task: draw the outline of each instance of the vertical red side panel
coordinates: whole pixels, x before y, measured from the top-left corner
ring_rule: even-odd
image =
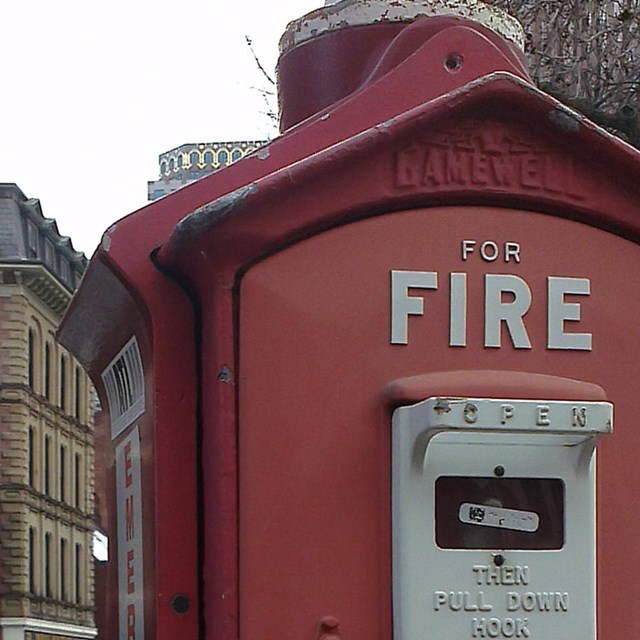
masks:
[[[198,638],[197,435],[195,419],[196,393],[194,324],[190,301],[175,284],[157,273],[167,307],[152,318],[138,295],[133,295],[107,263],[93,258],[82,287],[73,304],[84,310],[91,310],[91,319],[71,313],[60,337],[64,345],[74,352],[89,372],[108,418],[102,423],[110,432],[105,439],[110,447],[108,477],[109,527],[110,557],[108,571],[108,628],[103,636],[126,640]],[[145,401],[134,411],[126,411],[131,404],[140,400],[136,383],[137,367],[133,343],[139,352]]]

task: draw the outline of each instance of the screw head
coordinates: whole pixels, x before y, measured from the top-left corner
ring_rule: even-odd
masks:
[[[493,561],[495,565],[499,567],[503,565],[506,561],[505,557],[501,554],[497,554],[493,557]]]
[[[190,608],[190,601],[189,597],[183,594],[177,594],[172,598],[171,602],[171,606],[175,613],[180,615],[184,614],[188,612]]]
[[[497,465],[494,470],[494,474],[498,477],[503,477],[505,474],[505,468],[501,465]]]

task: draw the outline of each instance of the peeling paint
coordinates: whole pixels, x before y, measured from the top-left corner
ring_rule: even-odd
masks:
[[[270,149],[269,145],[264,145],[266,146],[261,147],[257,150],[256,155],[259,160],[267,160],[270,156]]]
[[[111,246],[112,240],[111,235],[115,232],[117,224],[113,224],[105,231],[102,237],[100,246],[103,251],[109,252]]]
[[[548,112],[548,117],[551,122],[563,131],[573,133],[578,132],[582,123],[582,119],[579,114],[564,107],[558,107]]]
[[[176,226],[176,230],[179,234],[183,234],[188,237],[197,235],[201,233],[211,226],[218,224],[224,219],[232,216],[243,209],[248,198],[258,192],[257,185],[253,184],[242,187],[215,200],[202,206],[191,213],[181,220]]]
[[[280,41],[280,53],[283,54],[301,44],[317,36],[347,28],[367,25],[384,22],[412,22],[420,18],[442,16],[454,16],[473,20],[494,31],[523,50],[525,37],[524,30],[517,20],[504,11],[478,0],[342,0],[306,14],[301,18],[290,23]]]

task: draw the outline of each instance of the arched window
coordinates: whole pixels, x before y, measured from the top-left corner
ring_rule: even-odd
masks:
[[[45,436],[44,447],[44,485],[43,487],[45,495],[50,495],[50,488],[51,466],[51,440],[50,436]]]
[[[51,357],[52,359],[51,347],[48,341],[45,346],[45,374],[44,387],[45,396],[47,400],[51,400],[52,368],[52,364]]]
[[[74,416],[78,419],[80,419],[81,415],[82,398],[81,393],[81,374],[80,369],[77,365],[75,368],[75,397]]]
[[[81,467],[81,458],[79,453],[76,453],[74,459],[74,506],[78,509],[82,510],[83,508],[81,501],[82,468]]]
[[[179,168],[182,168],[183,164],[183,154],[179,154],[178,157],[177,163]]]
[[[36,593],[35,574],[35,531],[33,527],[29,527],[28,546],[28,577],[29,591],[32,595]]]
[[[67,462],[66,447],[61,445],[59,451],[59,498],[61,502],[66,502],[67,498],[66,483],[67,485]]]
[[[204,155],[203,159],[205,164],[209,165],[213,164],[213,153],[211,150],[207,150],[204,154]]]
[[[59,386],[60,400],[60,406],[63,411],[67,412],[67,373],[66,358],[63,354],[60,357]]]
[[[226,166],[228,163],[228,152],[223,149],[218,152],[218,161],[220,166]]]
[[[60,581],[59,598],[62,602],[67,600],[67,570],[66,572],[67,564],[67,542],[64,538],[60,538],[60,544],[59,573]]]
[[[190,163],[192,168],[197,167],[197,166],[199,162],[199,153],[196,151],[192,151],[190,154]]]
[[[169,170],[172,171],[174,170],[175,166],[175,160],[174,158],[170,158],[169,163]]]
[[[242,156],[242,154],[241,150],[237,149],[234,149],[231,156],[232,162],[239,160]]]
[[[36,339],[34,331],[30,328],[28,332],[28,384],[31,389],[34,389],[35,381],[35,349]]]
[[[27,382],[29,386],[35,393],[42,393],[42,364],[43,357],[41,333],[39,325],[35,318],[31,318],[28,329],[27,336]]]
[[[166,161],[162,161],[160,168],[161,175],[164,175],[167,171],[167,165]]]
[[[29,486],[33,487],[35,480],[35,431],[33,427],[30,427],[28,431],[28,482]]]
[[[52,580],[51,551],[52,553],[51,544],[51,533],[45,533],[44,556],[44,596],[48,598],[53,598],[52,585]]]
[[[82,595],[81,573],[82,563],[82,546],[76,542],[75,549],[75,600],[76,604],[80,604],[83,600]]]

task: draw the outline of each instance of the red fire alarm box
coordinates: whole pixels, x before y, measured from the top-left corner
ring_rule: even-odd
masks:
[[[106,233],[60,331],[62,342],[87,366],[110,418],[112,445],[113,557],[110,582],[112,637],[222,640],[367,638],[409,640],[424,636],[466,638],[504,637],[615,640],[635,634],[635,618],[627,603],[640,595],[640,584],[627,569],[638,555],[633,533],[640,525],[633,490],[640,478],[634,456],[640,437],[635,425],[635,368],[640,342],[640,298],[633,292],[640,267],[640,154],[530,85],[517,48],[475,14],[353,24],[352,3],[337,3],[292,26],[281,62],[285,99],[302,62],[334,47],[355,46],[351,81],[338,83],[314,106],[308,94],[282,107],[293,121],[281,137],[251,156],[123,219]],[[327,30],[306,39],[317,19]]]

